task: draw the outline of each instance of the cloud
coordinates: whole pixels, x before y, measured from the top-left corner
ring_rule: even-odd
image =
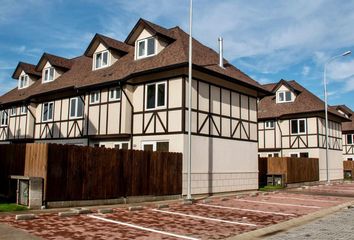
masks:
[[[308,66],[304,66],[302,71],[302,75],[305,76],[307,76],[308,75],[310,71],[310,67]]]

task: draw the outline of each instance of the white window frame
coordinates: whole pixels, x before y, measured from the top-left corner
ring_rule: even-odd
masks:
[[[0,126],[3,127],[8,126],[8,121],[9,119],[8,112],[4,110],[1,110],[0,113]],[[6,118],[3,117],[6,116]]]
[[[291,119],[290,122],[290,131],[291,135],[295,135],[306,134],[307,128],[307,124],[306,119]],[[292,121],[297,121],[298,131],[297,133],[293,133],[292,130]],[[300,121],[304,121],[304,132],[300,132]]]
[[[93,59],[93,69],[96,70],[108,67],[109,65],[110,67],[111,60],[111,56],[108,50],[102,50],[104,51],[97,52],[94,54]],[[101,58],[101,64],[98,68],[97,65],[97,57],[100,53],[102,57]],[[104,54],[107,53],[107,62],[104,66],[103,63],[103,54]]]
[[[347,144],[350,145],[354,145],[354,134],[347,134],[346,139],[345,139]],[[353,143],[348,143],[348,136],[351,136],[352,142]]]
[[[43,81],[41,82],[45,83],[54,81],[55,77],[55,71],[54,67],[49,67],[45,68],[43,72],[44,72],[43,79]],[[52,68],[53,72],[53,77],[54,78],[50,79],[50,72]],[[46,77],[46,73],[48,70],[48,80]]]
[[[117,101],[121,100],[121,97],[122,91],[120,87],[113,87],[115,88],[110,88],[108,93],[109,95],[109,101]],[[114,97],[111,96],[111,91],[114,91]],[[118,96],[118,92],[120,92],[119,97]]]
[[[24,105],[23,104],[20,108],[20,114],[27,114],[27,107]]]
[[[275,127],[275,121],[273,120],[267,120],[269,121],[265,121],[265,129],[274,129]],[[270,123],[273,123],[273,126],[270,125]]]
[[[42,114],[41,112],[42,117],[41,115],[42,122],[48,122],[53,121],[54,117],[54,102],[45,102],[47,103],[43,103],[42,106]],[[49,106],[52,105],[52,114],[50,119],[48,115],[49,111],[47,113],[47,118],[48,119],[44,120],[44,108],[46,104],[48,104],[48,108],[49,110]]]
[[[282,91],[278,91],[277,94],[276,99],[277,97],[277,103],[284,103],[291,102],[293,101],[293,97],[290,90],[284,90]],[[286,93],[289,92],[290,94],[290,100],[286,100]],[[284,100],[281,101],[280,94],[284,94]]]
[[[83,104],[83,109],[82,116],[78,116],[78,102],[81,101],[80,97],[73,97],[75,98],[70,98],[69,103],[69,119],[75,119],[82,118],[84,114],[84,103],[82,100]],[[76,101],[75,106],[75,116],[71,116],[72,100],[75,100]]]
[[[12,107],[10,110],[10,116],[16,116],[17,114],[17,107]]]
[[[147,145],[153,145],[153,151],[156,151],[157,149],[157,143],[162,142],[168,142],[170,145],[170,141],[168,140],[143,140],[145,141],[141,141],[141,150],[144,150],[144,146]]]
[[[142,39],[136,41],[136,48],[135,46],[136,52],[136,59],[140,59],[153,56],[157,54],[157,39],[154,37],[150,37]],[[154,53],[150,54],[148,54],[148,41],[149,39],[153,39],[154,41]],[[144,54],[140,56],[139,55],[139,43],[142,43],[140,42],[144,42],[145,48]]]
[[[166,108],[167,100],[167,82],[165,81],[161,82],[153,83],[146,84],[145,95],[145,110],[151,110],[162,109]],[[155,106],[151,108],[148,108],[148,87],[152,85],[155,85]],[[160,106],[157,106],[158,96],[158,85],[162,85],[163,84],[165,88],[164,97],[164,105]]]
[[[90,92],[89,97],[89,103],[92,104],[96,104],[100,103],[100,91],[92,91],[94,92]],[[95,96],[93,102],[92,99],[92,95],[98,96],[97,97],[97,99]]]
[[[29,75],[27,74],[23,74],[25,75],[21,75],[19,78],[18,89],[22,89],[28,87],[29,83]],[[22,82],[22,87],[21,85]]]

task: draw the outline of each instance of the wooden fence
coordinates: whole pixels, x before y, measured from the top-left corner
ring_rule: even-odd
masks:
[[[25,152],[25,156],[22,161],[22,171],[17,171],[16,175],[35,176],[44,178],[45,201],[49,202],[56,201],[90,200],[101,199],[110,199],[128,196],[156,195],[173,195],[182,193],[182,154],[178,153],[143,151],[131,150],[122,150],[51,144],[27,144]],[[15,175],[12,171],[8,171],[3,175]]]
[[[354,161],[343,161],[343,170],[346,171],[351,171],[351,175],[353,181],[354,178]]]
[[[281,175],[284,174],[285,178],[284,180],[286,184],[293,183],[310,182],[315,181],[319,181],[319,158],[303,158],[281,157],[268,157],[267,160],[262,160],[267,162],[267,174]],[[261,174],[265,174],[263,169]]]

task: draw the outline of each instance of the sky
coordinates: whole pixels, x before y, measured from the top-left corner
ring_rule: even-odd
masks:
[[[262,84],[276,82],[282,79],[297,81],[321,98],[323,98],[323,75],[325,63],[331,58],[349,50],[354,50],[354,1],[320,0],[203,0],[194,0],[193,37],[212,48],[218,50],[218,37],[224,37],[224,57],[241,70]],[[189,32],[189,0],[58,0],[54,1],[42,0],[0,0],[0,95],[15,87],[18,82],[10,77],[19,61],[37,64],[42,54],[46,52],[69,58],[75,57],[83,54],[95,33],[100,33],[123,41],[140,17],[168,28],[178,26]],[[329,63],[327,69],[329,104],[345,104],[354,110],[354,54],[337,58]]]

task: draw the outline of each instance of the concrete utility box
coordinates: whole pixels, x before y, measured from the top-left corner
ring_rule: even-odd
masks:
[[[27,206],[32,209],[40,208],[42,206],[43,202],[43,178],[37,177],[15,176],[11,175],[10,178],[15,180],[17,181],[16,198],[16,202],[17,204]]]

